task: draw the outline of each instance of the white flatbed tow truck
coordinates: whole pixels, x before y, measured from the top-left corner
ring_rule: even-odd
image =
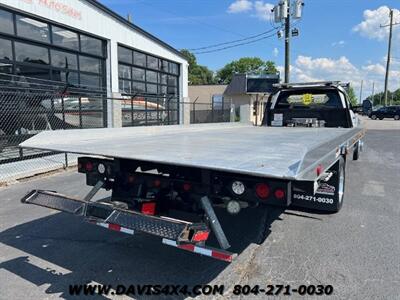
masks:
[[[213,207],[225,207],[230,214],[238,214],[243,209],[256,206],[264,209],[271,205],[284,207],[297,206],[338,213],[342,206],[345,183],[345,166],[350,154],[357,160],[361,150],[364,130],[352,111],[345,88],[338,82],[317,83],[279,85],[268,101],[261,126],[242,124],[214,124],[165,126],[53,131],[45,131],[22,143],[21,147],[82,154],[78,161],[78,171],[86,174],[86,184],[94,187],[84,199],[76,199],[50,191],[33,190],[23,198],[22,202],[51,208],[80,216],[88,221],[107,228],[132,234],[137,231],[159,236],[165,244],[230,262],[237,254],[227,251],[230,245]],[[92,202],[93,195],[102,188],[113,191],[110,198]],[[205,245],[211,233],[215,235],[221,249],[212,248]],[[176,218],[176,212],[185,212],[185,219]]]

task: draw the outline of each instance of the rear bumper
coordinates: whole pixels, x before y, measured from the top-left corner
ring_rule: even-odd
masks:
[[[181,242],[190,242],[195,233],[199,231],[209,231],[205,224],[198,224],[170,218],[147,215],[138,212],[115,207],[111,202],[87,202],[79,199],[73,198],[52,191],[34,190],[21,199],[22,203],[32,204],[49,208],[69,213],[78,216],[84,217],[87,221],[108,224],[112,224],[135,231],[138,231]]]
[[[202,223],[192,223],[180,220],[164,217],[152,216],[139,213],[134,211],[130,211],[116,207],[111,202],[90,202],[66,196],[52,191],[38,190],[33,190],[21,199],[21,203],[32,204],[64,212],[83,217],[88,222],[115,231],[133,235],[136,231],[146,233],[157,236],[162,238],[162,243],[174,247],[225,261],[230,262],[236,257],[235,253],[204,246],[204,243],[208,236],[210,231],[206,224]],[[207,236],[204,240],[200,241],[196,240],[196,236]]]

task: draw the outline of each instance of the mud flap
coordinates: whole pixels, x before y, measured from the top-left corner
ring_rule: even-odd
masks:
[[[340,171],[343,166],[341,165],[345,162],[341,159],[330,168],[330,170],[333,174],[330,179],[326,182],[321,182],[317,190],[314,195],[314,182],[294,182],[292,192],[292,205],[302,207],[314,209],[322,211],[336,212],[341,209],[342,201],[342,196],[339,192],[339,187]]]

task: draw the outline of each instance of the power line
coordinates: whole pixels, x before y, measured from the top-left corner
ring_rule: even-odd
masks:
[[[211,48],[215,48],[221,46],[235,43],[253,39],[264,35],[270,33],[277,30],[275,29],[277,28],[273,28],[269,30],[252,36],[249,36],[245,38],[222,43],[214,44],[197,48],[191,48],[187,50],[193,51],[202,50]]]
[[[195,54],[201,54],[212,53],[222,51],[228,49],[245,45],[253,43],[270,38],[274,36],[275,36],[276,32],[273,33],[273,34],[257,39],[250,41],[233,45],[224,47],[222,48],[215,49],[206,51],[194,52],[192,53]]]

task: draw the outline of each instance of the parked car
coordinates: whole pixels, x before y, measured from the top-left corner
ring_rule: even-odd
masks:
[[[382,107],[378,109],[371,112],[369,116],[370,118],[374,120],[379,119],[381,120],[385,118],[393,118],[396,120],[400,120],[400,106],[385,106],[387,107]]]

